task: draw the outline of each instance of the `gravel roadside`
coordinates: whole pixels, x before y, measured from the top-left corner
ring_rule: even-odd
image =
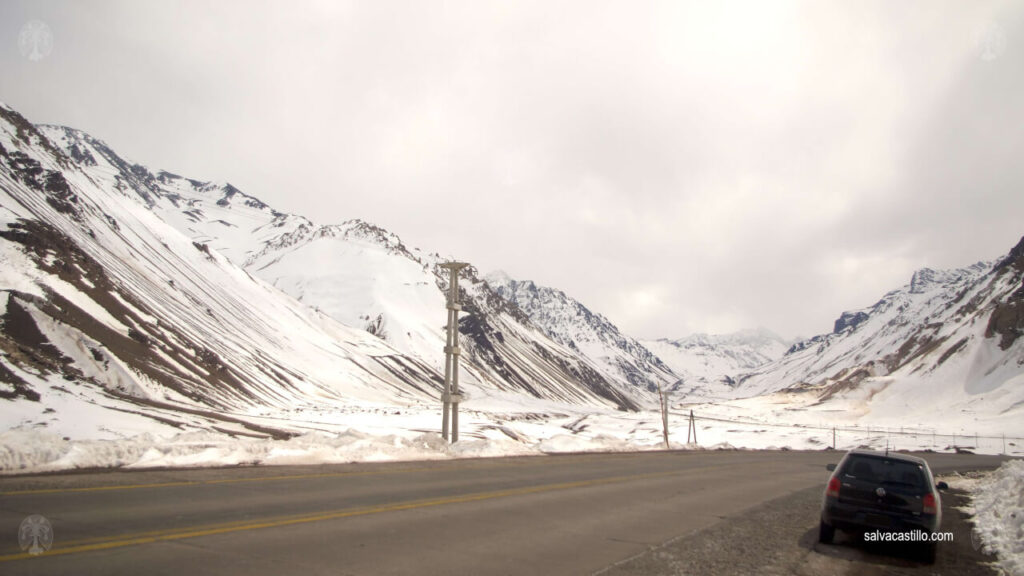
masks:
[[[975,550],[971,540],[971,524],[966,514],[956,508],[967,505],[967,494],[959,490],[951,490],[943,494],[943,531],[953,532],[954,541],[940,544],[935,565],[922,564],[916,557],[914,548],[907,544],[866,544],[839,532],[833,545],[818,543],[818,524],[822,487],[814,487],[771,501],[729,518],[713,526],[654,547],[642,554],[596,573],[604,576],[707,575],[796,575],[807,576],[821,574],[894,575],[947,574],[974,576],[995,576],[999,572],[987,564],[993,559]]]

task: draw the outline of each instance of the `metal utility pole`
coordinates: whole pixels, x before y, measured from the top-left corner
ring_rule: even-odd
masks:
[[[659,381],[658,386],[658,391],[660,403],[663,428],[663,437],[666,450],[670,449],[668,425],[668,391],[663,392]]]
[[[458,407],[462,397],[459,390],[458,379],[458,359],[460,352],[458,344],[458,312],[462,309],[459,302],[458,279],[459,271],[469,264],[458,262],[450,262],[439,265],[449,271],[449,291],[447,299],[448,322],[445,350],[446,358],[444,390],[442,396],[443,407],[442,436],[445,440],[449,440],[449,417],[451,421],[451,439],[453,443],[458,441]]]

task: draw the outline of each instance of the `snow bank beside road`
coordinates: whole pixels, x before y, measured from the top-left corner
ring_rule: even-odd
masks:
[[[195,430],[171,435],[148,432],[120,438],[71,439],[45,429],[18,427],[0,433],[0,474],[23,474],[77,469],[110,468],[206,467],[244,465],[300,465],[514,456],[582,452],[630,452],[662,449],[663,445],[656,434],[642,434],[631,437],[624,433],[567,434],[561,424],[565,417],[540,425],[478,426],[475,432],[464,435],[458,443],[449,445],[437,432],[423,432],[411,427],[382,427],[377,435],[352,428],[310,432],[285,440],[230,435],[215,431]],[[612,419],[594,426],[602,430],[632,424],[633,420]],[[701,449],[701,446],[672,443],[673,449]],[[408,424],[416,421],[416,416],[400,416]]]
[[[118,402],[105,409],[112,400],[88,387],[39,386],[45,402],[0,403],[0,421],[7,419],[16,424],[0,432],[0,474],[22,474],[86,468],[120,468],[314,464],[486,457],[584,452],[629,452],[664,449],[660,415],[653,412],[579,411],[559,410],[562,406],[545,403],[527,407],[492,400],[491,412],[471,410],[461,415],[461,441],[449,447],[436,432],[442,416],[436,406],[341,405],[305,406],[289,410],[263,410],[259,413],[229,413],[230,420]],[[730,449],[821,450],[832,443],[832,429],[758,420],[759,411],[720,405],[707,417],[697,416],[699,444],[684,444],[690,437],[687,415],[674,411],[669,418],[672,450]],[[943,449],[933,444],[932,434],[891,436],[885,430],[859,433],[840,431],[836,442],[839,450],[865,445],[882,450],[898,441],[900,449]],[[251,437],[254,432],[265,428],[299,435],[285,441]],[[1010,450],[1019,451],[1021,447],[1008,444]]]
[[[975,515],[976,530],[980,536],[986,551],[995,552],[998,556],[1000,566],[1010,575],[1024,575],[1024,461],[1014,460],[1005,463],[990,475],[979,482],[973,492],[972,499]]]
[[[450,447],[437,433],[426,433],[410,437],[395,435],[371,435],[351,430],[335,434],[316,432],[285,440],[238,438],[207,432],[188,432],[165,438],[144,434],[125,439],[68,441],[57,435],[41,431],[11,430],[0,434],[0,473],[28,473],[87,468],[134,468],[223,466],[257,464],[272,465],[292,465],[478,457],[536,454],[537,450],[506,438],[468,439]]]

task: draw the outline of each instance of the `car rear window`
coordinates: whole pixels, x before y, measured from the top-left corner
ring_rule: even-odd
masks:
[[[843,476],[847,479],[855,479],[879,484],[902,485],[917,488],[925,488],[924,475],[920,465],[910,462],[865,456],[851,456],[844,467]]]

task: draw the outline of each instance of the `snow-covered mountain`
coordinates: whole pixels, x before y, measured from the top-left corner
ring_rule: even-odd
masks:
[[[292,408],[314,402],[414,402],[436,397],[441,387],[438,373],[415,356],[406,355],[362,330],[350,328],[299,303],[241,269],[205,243],[191,240],[163,220],[151,207],[185,204],[180,196],[154,194],[157,178],[136,166],[127,166],[129,178],[85,148],[63,147],[11,109],[0,104],[0,294],[3,317],[0,333],[0,395],[16,405],[12,412],[23,416],[57,410],[86,411],[86,406],[155,416],[152,408],[176,407],[169,415],[158,417],[173,426],[226,411],[245,412],[268,406]]]
[[[448,275],[440,266],[446,259],[406,247],[397,236],[363,221],[351,221],[342,225],[319,227],[300,240],[289,238],[286,247],[269,244],[248,262],[248,269],[299,299],[348,324],[364,327],[403,351],[414,354],[440,370],[443,366],[445,295],[448,289]],[[601,403],[630,410],[650,400],[644,390],[622,380],[570,347],[548,337],[518,307],[503,300],[480,277],[472,265],[461,272],[460,298],[463,309],[459,327],[463,340],[463,382],[471,388],[494,389],[572,403]]]
[[[539,286],[531,281],[516,281],[503,272],[494,272],[485,277],[488,284],[503,298],[514,304],[554,340],[582,354],[604,368],[605,372],[634,387],[643,387],[650,391],[669,388],[681,379],[670,367],[638,341],[624,334],[604,316],[593,312],[581,303],[557,289]]]
[[[40,125],[37,134],[40,145],[89,182],[78,194],[93,196],[95,192],[129,199],[150,218],[172,228],[213,257],[235,266],[243,274],[262,279],[309,307],[314,315],[318,313],[377,337],[373,339],[393,352],[415,360],[415,368],[398,367],[391,376],[401,383],[409,369],[434,374],[443,368],[446,275],[440,270],[441,256],[407,248],[397,236],[358,219],[338,225],[318,225],[303,217],[281,213],[227,183],[201,182],[127,161],[99,140],[74,129]],[[517,308],[496,295],[471,267],[463,271],[461,331],[463,335],[462,384],[478,407],[489,396],[520,395],[563,403],[633,409],[651,400],[648,392],[620,380],[574,350],[551,339]]]
[[[694,334],[677,340],[663,339],[643,341],[644,346],[666,362],[674,372],[688,376],[677,390],[684,396],[702,396],[729,395],[736,384],[735,377],[753,371],[763,365],[782,357],[792,344],[769,330],[762,328],[721,335],[705,334]]]
[[[0,419],[31,428],[48,421],[72,438],[83,430],[106,430],[113,436],[155,429],[215,429],[234,434],[281,435],[266,425],[285,412],[317,406],[320,415],[354,406],[414,406],[424,414],[435,408],[440,393],[447,277],[438,266],[447,259],[411,248],[390,232],[358,220],[328,226],[277,211],[229,184],[197,181],[129,162],[99,141],[73,129],[34,125],[0,104]],[[901,422],[911,413],[918,423],[982,418],[993,430],[1024,415],[1024,239],[1005,257],[956,271],[923,270],[871,307],[841,314],[833,332],[785,347],[780,338],[764,331],[640,343],[560,291],[496,276],[483,280],[472,266],[462,272],[462,383],[470,395],[468,410],[558,413],[569,405],[586,409],[628,409],[657,405],[650,389],[667,385],[680,396],[763,396],[752,409],[770,404],[791,414],[798,410]]]
[[[982,262],[960,269],[942,271],[925,269],[915,272],[909,284],[890,292],[872,306],[843,313],[836,321],[833,332],[796,343],[783,357],[739,378],[739,395],[752,396],[783,390],[812,394],[816,402],[836,409],[895,419],[905,416],[940,421],[944,418],[960,419],[965,414],[985,415],[986,424],[994,426],[1001,420],[1024,416],[1024,326],[1024,238],[1005,256],[994,262]]]

